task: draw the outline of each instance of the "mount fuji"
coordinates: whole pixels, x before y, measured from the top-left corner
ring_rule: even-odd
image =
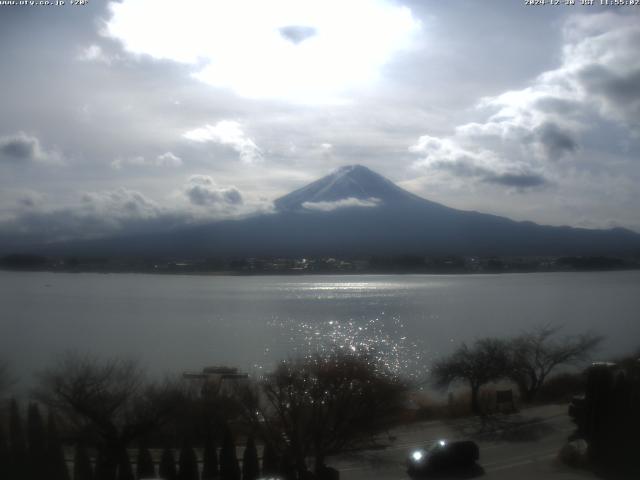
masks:
[[[640,254],[640,234],[621,228],[602,230],[538,225],[531,222],[520,222],[493,215],[455,209],[427,200],[402,189],[386,178],[361,165],[343,167],[316,181],[275,200],[275,212],[181,228],[170,232],[93,240],[58,246],[59,250],[79,254],[198,257],[317,256],[420,255],[539,256]]]
[[[361,165],[348,165],[340,168],[330,174],[275,201],[274,203],[278,211],[293,211],[308,208],[315,203],[338,202],[350,199],[356,199],[365,202],[382,203],[386,205],[396,205],[401,203],[424,202],[427,201],[402,189],[389,180]],[[358,202],[353,202],[356,207]]]

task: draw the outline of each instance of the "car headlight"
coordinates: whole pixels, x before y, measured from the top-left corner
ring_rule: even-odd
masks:
[[[417,449],[417,450],[412,451],[410,455],[410,462],[414,464],[419,464],[423,463],[426,457],[426,451],[421,449]]]

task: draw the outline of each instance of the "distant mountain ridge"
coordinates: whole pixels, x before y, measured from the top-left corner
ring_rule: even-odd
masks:
[[[596,230],[568,227],[543,226],[530,222],[518,222],[502,217],[471,211],[457,210],[425,199],[404,190],[382,176],[361,165],[350,165],[339,169],[320,179],[275,200],[275,213],[254,215],[247,218],[212,222],[207,224],[180,228],[170,232],[108,238],[96,240],[71,242],[48,247],[47,253],[80,255],[197,257],[324,256],[423,255],[508,256],[635,255],[640,255],[640,234],[624,229]]]

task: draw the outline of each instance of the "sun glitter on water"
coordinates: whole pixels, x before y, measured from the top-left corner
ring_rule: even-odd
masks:
[[[422,381],[426,376],[426,370],[423,359],[423,349],[418,341],[408,338],[402,321],[396,316],[387,317],[383,311],[377,318],[350,318],[343,320],[330,320],[315,322],[310,322],[276,318],[269,322],[270,326],[280,333],[282,340],[288,344],[291,357],[309,357],[317,354],[330,355],[339,352],[349,352],[366,354],[375,364],[384,366],[388,371],[416,382]],[[265,357],[271,357],[271,352],[266,348]]]

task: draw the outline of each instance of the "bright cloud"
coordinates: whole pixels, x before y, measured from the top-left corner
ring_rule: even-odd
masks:
[[[105,53],[103,49],[98,44],[92,44],[87,47],[81,49],[77,55],[76,59],[83,62],[94,62],[103,63],[107,65],[110,65],[114,59],[110,56]]]
[[[456,177],[478,179],[482,182],[511,188],[520,191],[544,186],[548,183],[543,174],[535,171],[524,162],[510,162],[493,151],[484,148],[466,149],[460,146],[456,138],[438,138],[423,134],[419,139],[417,143],[409,148],[411,152],[420,154],[424,157],[414,163],[414,168],[423,168],[442,171]]]
[[[640,114],[640,58],[634,45],[640,41],[640,24],[635,16],[624,17],[611,13],[577,16],[569,18],[564,29],[565,43],[561,64],[558,68],[542,73],[530,86],[482,99],[478,106],[479,110],[489,112],[486,121],[463,124],[455,128],[453,134],[445,137],[423,136],[408,150],[422,155],[421,159],[415,162],[414,167],[445,171],[457,177],[473,177],[487,183],[524,189],[544,185],[549,174],[554,174],[561,160],[576,159],[581,150],[581,141],[596,122],[616,123],[632,135],[637,131]]]
[[[156,165],[161,166],[165,166],[178,167],[182,165],[183,163],[182,159],[171,152],[166,152],[156,157],[155,161]]]
[[[183,134],[184,138],[197,142],[212,142],[229,146],[235,150],[239,155],[240,160],[244,163],[251,164],[262,160],[262,153],[254,141],[245,134],[240,123],[235,121],[224,120],[212,125],[208,124],[202,127],[191,130]]]
[[[353,197],[347,198],[335,201],[307,202],[302,203],[302,207],[309,210],[324,211],[331,211],[343,208],[363,207],[366,208],[376,207],[380,205],[380,199],[372,197],[367,199],[360,199]]]
[[[598,15],[575,16],[569,19],[564,28],[566,43],[563,49],[562,62],[559,68],[542,73],[531,86],[483,99],[478,106],[490,109],[494,112],[486,122],[481,124],[473,123],[458,127],[457,133],[466,137],[498,136],[503,140],[523,141],[538,148],[538,156],[556,159],[577,149],[576,139],[595,114],[603,119],[617,122],[630,129],[637,127],[640,116],[640,59],[634,46],[640,40],[640,25],[636,16],[622,16],[611,13]]]
[[[420,23],[408,8],[399,6],[388,0],[256,0],[235,0],[231,2],[212,2],[208,0],[194,0],[181,2],[179,9],[174,1],[143,0],[129,0],[110,4],[112,14],[104,33],[121,41],[128,52],[194,65],[194,77],[217,87],[229,88],[243,96],[257,98],[281,98],[305,102],[323,102],[334,98],[350,88],[361,86],[375,80],[384,64],[397,52],[410,44],[412,35],[419,29]]]
[[[148,158],[141,156],[129,157],[127,158],[119,157],[110,163],[113,169],[119,170],[126,166],[141,167],[179,167],[183,165],[182,159],[171,152],[166,152],[163,154],[159,155],[154,158]]]

